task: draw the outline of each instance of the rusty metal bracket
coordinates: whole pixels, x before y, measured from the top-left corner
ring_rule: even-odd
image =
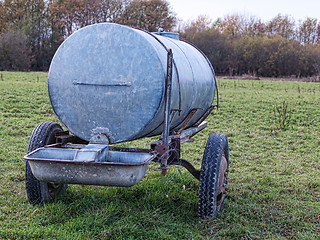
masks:
[[[185,167],[196,179],[200,180],[200,170],[198,170],[188,161],[184,159],[173,159],[173,160],[168,162],[168,165],[179,165]]]
[[[158,158],[154,160],[156,161],[160,161],[161,164],[164,156],[165,157],[168,164],[164,167],[159,167],[162,171],[162,175],[163,175],[167,172],[168,168],[168,166],[173,165],[180,165],[186,168],[196,179],[200,180],[200,170],[197,170],[189,161],[180,158],[181,150],[181,141],[188,137],[186,136],[182,139],[180,139],[181,135],[173,135],[175,136],[170,136],[169,141],[169,145],[167,146],[163,146],[160,141],[158,141],[152,144],[151,145],[152,150],[158,153]],[[204,124],[203,128],[207,124]]]
[[[218,105],[214,105],[210,106],[207,110],[194,125],[194,126],[198,126],[202,123],[204,119],[206,119],[209,115],[214,109],[216,106],[218,109]]]
[[[182,144],[189,141],[191,138],[193,136],[207,127],[207,122],[203,121],[200,125],[196,127],[192,127],[182,131],[181,134],[170,135],[169,138],[169,144],[172,138],[176,138],[180,139],[180,144]],[[160,145],[162,141],[160,140],[157,141],[152,143],[151,144],[151,149],[155,149],[156,144],[157,145]]]
[[[197,109],[192,109],[189,113],[188,115],[184,121],[182,125],[178,131],[178,134],[182,134],[180,133],[185,129],[187,125],[190,121],[191,119],[194,115],[196,113]]]
[[[159,153],[161,161],[160,166],[162,173],[163,176],[166,175],[167,169],[167,163],[169,156],[170,155],[166,152],[169,150],[169,140],[170,118],[170,106],[171,102],[172,80],[173,57],[172,49],[169,49],[167,57],[167,75],[165,89],[165,109],[164,113],[163,132],[162,137],[161,144],[157,145],[155,150]]]

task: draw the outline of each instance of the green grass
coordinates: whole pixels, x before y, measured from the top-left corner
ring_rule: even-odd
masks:
[[[24,183],[24,156],[27,148],[28,138],[36,125],[43,121],[56,120],[48,98],[46,81],[47,73],[24,73],[0,72],[0,239],[172,239],[320,239],[320,84],[291,82],[232,80],[218,80],[221,107],[207,118],[209,127],[194,137],[196,141],[182,146],[182,157],[200,167],[204,147],[209,133],[217,132],[228,135],[230,152],[230,176],[228,196],[223,211],[216,220],[208,221],[199,220],[197,216],[197,201],[198,181],[181,167],[172,167],[166,177],[161,177],[156,164],[151,164],[144,179],[132,188],[121,188],[69,185],[66,194],[53,202],[42,206],[33,206],[28,203]],[[289,124],[284,128],[278,127],[273,110],[275,106],[281,106],[285,100],[292,114]],[[124,144],[130,146],[147,147],[153,139],[144,139]]]

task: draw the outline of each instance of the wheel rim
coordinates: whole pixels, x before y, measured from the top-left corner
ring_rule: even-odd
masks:
[[[226,195],[227,189],[228,171],[228,164],[225,155],[225,153],[222,154],[219,172],[219,184],[217,194],[217,211],[221,211],[220,210],[222,206]]]

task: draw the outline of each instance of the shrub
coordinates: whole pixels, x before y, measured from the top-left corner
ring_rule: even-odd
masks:
[[[6,70],[13,71],[25,71],[29,70],[30,64],[31,63],[30,48],[27,47],[27,38],[24,34],[17,32],[7,32],[0,35],[0,71]]]

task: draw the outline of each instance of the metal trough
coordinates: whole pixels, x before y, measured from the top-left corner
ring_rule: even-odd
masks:
[[[142,152],[135,152],[134,149],[126,149],[126,152],[120,151],[108,151],[104,159],[90,158],[90,153],[88,158],[81,161],[77,160],[77,156],[81,149],[55,148],[40,148],[28,154],[25,158],[29,163],[33,173],[39,181],[46,182],[59,183],[76,184],[95,185],[112,186],[127,187],[132,186],[139,182],[144,176],[150,162],[156,157],[156,153]]]

